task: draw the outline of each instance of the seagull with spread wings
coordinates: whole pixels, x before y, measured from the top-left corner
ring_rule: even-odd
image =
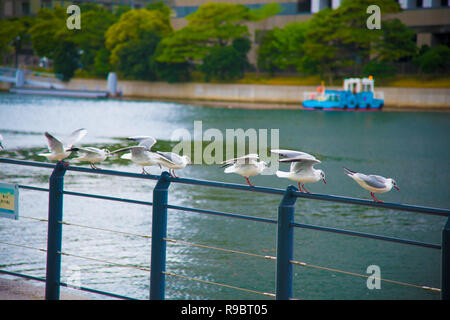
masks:
[[[75,131],[69,136],[65,139],[61,141],[54,137],[54,136],[47,132],[44,134],[47,139],[47,141],[49,152],[45,153],[37,154],[40,156],[45,156],[48,160],[57,161],[61,161],[66,158],[70,156],[71,152],[71,148],[87,134],[87,129],[79,129]]]
[[[152,146],[158,141],[152,137],[148,136],[134,136],[126,139],[139,142],[138,146],[132,146],[123,148],[109,152],[112,154],[126,151],[130,151],[130,153],[127,153],[121,156],[121,159],[125,159],[130,160],[138,165],[142,166],[142,174],[150,174],[145,170],[145,166],[149,166],[160,165],[160,156],[155,152],[151,150]]]
[[[304,192],[311,193],[305,188],[304,183],[312,183],[321,180],[326,184],[325,175],[323,170],[315,169],[314,165],[321,163],[321,162],[313,156],[307,153],[298,151],[288,150],[282,150],[274,149],[269,152],[277,154],[285,158],[279,159],[279,162],[284,163],[290,163],[290,171],[288,172],[278,170],[276,173],[277,176],[281,178],[286,178],[297,182],[300,191]],[[303,186],[304,191],[302,189]]]
[[[77,147],[73,147],[69,150],[78,152],[79,156],[79,157],[72,159],[72,161],[77,162],[85,161],[89,163],[92,169],[100,169],[94,164],[97,162],[101,162],[105,160],[110,155],[110,151],[107,149],[101,149],[93,147],[83,147],[85,148]]]
[[[227,160],[223,162],[221,167],[227,167],[224,171],[226,173],[235,173],[243,176],[246,180],[249,186],[254,187],[254,185],[250,183],[249,177],[254,176],[261,174],[263,170],[267,167],[267,163],[263,161],[259,161],[258,162],[259,158],[258,154],[249,154],[244,156],[232,159]]]

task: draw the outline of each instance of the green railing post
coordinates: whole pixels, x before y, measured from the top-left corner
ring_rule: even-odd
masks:
[[[166,243],[165,239],[167,234],[167,213],[168,191],[170,183],[168,172],[163,172],[160,177],[153,191],[153,203],[152,226],[151,260],[150,291],[150,300],[165,300],[165,273],[164,275],[166,264]]]
[[[277,247],[276,278],[276,300],[289,300],[292,296],[292,289],[293,273],[291,260],[293,260],[294,232],[293,227],[296,197],[292,193],[298,190],[292,186],[288,186],[278,209]]]
[[[444,227],[442,234],[442,252],[441,279],[441,298],[444,300],[450,300],[450,217],[449,217]]]
[[[66,166],[63,162],[58,162],[51,175],[49,181],[49,202],[48,225],[47,248],[46,280],[45,293],[45,300],[59,300],[60,292],[61,257],[62,233],[63,199],[64,177],[66,170]]]

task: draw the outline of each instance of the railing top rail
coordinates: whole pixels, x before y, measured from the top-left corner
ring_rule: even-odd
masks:
[[[163,172],[162,175],[149,175],[122,171],[99,169],[93,169],[82,167],[72,166],[68,166],[66,170],[79,172],[136,178],[144,179],[157,180],[163,177],[172,182],[185,184],[205,186],[210,187],[231,189],[245,191],[257,192],[269,194],[284,195],[287,190],[283,189],[256,186],[252,187],[246,185],[189,178],[171,178],[167,172]],[[405,211],[421,213],[441,216],[450,217],[450,210],[446,209],[403,204],[383,202],[382,203],[369,200],[332,195],[308,193],[302,193],[291,189],[292,195],[299,198],[319,200],[358,205]],[[4,163],[28,166],[40,167],[53,169],[57,165],[48,163],[32,161],[10,159],[6,158],[0,158],[0,163]]]

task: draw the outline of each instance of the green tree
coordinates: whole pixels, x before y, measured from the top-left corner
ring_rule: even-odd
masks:
[[[394,62],[404,58],[410,58],[415,56],[418,49],[414,40],[415,33],[398,19],[382,21],[382,34],[375,46],[376,55],[378,60],[390,62]]]
[[[223,47],[231,45],[233,39],[243,38],[249,35],[248,27],[244,23],[250,21],[258,21],[276,13],[280,10],[279,5],[275,4],[268,5],[256,10],[252,10],[245,6],[235,4],[210,2],[199,7],[197,11],[186,17],[188,22],[186,26],[176,31],[170,36],[162,40],[160,54],[157,58],[158,61],[169,63],[179,63],[188,62],[197,63],[204,59],[213,50],[217,51],[216,46]]]
[[[419,66],[421,71],[425,73],[434,73],[438,72],[442,74],[448,74],[450,71],[450,48],[445,45],[440,45],[433,48],[427,50],[423,50],[423,53],[416,58],[415,61]]]
[[[40,56],[45,56],[53,60],[54,72],[62,74],[63,80],[68,81],[73,75],[78,66],[79,51],[72,37],[79,30],[71,31],[66,26],[66,22],[67,14],[64,8],[56,7],[53,10],[43,8],[39,11],[35,22],[29,31],[33,48],[36,54]]]
[[[169,18],[168,16],[159,10],[134,9],[124,13],[117,22],[109,27],[105,34],[105,44],[107,49],[111,51],[110,61],[113,66],[117,66],[119,62],[118,52],[124,48],[130,45],[130,42],[142,39],[146,33],[155,32],[160,38],[169,35],[172,31]]]
[[[233,40],[232,45],[226,46],[216,46],[210,51],[209,55],[204,58],[202,64],[198,67],[205,75],[205,80],[209,82],[211,78],[217,78],[221,80],[230,80],[240,78],[242,78],[245,70],[248,66],[247,54],[251,46],[250,41],[246,38],[240,38]]]
[[[277,60],[280,53],[277,47],[273,45],[276,40],[274,33],[274,29],[266,31],[258,31],[263,33],[258,47],[257,60],[257,66],[259,70],[269,72],[270,75],[273,75],[279,69],[277,65]]]
[[[361,66],[369,61],[371,54],[376,53],[377,46],[383,34],[382,30],[369,30],[366,25],[369,15],[365,12],[370,5],[377,5],[380,7],[382,14],[396,12],[401,9],[395,0],[361,0],[357,1],[349,0],[343,0],[341,4],[338,8],[333,10],[329,9],[322,10],[315,14],[309,22],[309,26],[306,32],[304,47],[305,53],[312,61],[316,61],[318,69],[322,76],[327,76],[331,83],[334,74],[341,70],[352,67],[354,73],[359,73]]]
[[[9,20],[0,20],[0,63],[2,57],[15,53],[15,49],[19,51],[24,45],[30,42],[28,31],[33,24],[34,20],[30,17],[23,17]]]
[[[199,68],[205,75],[205,79],[208,83],[211,78],[215,77],[221,80],[227,80],[234,79],[238,78],[241,73],[240,65],[235,62],[241,59],[239,52],[232,46],[216,46],[211,49],[209,55],[203,59],[203,64],[201,64]]]
[[[92,74],[104,74],[103,70],[101,71],[95,70],[95,58],[105,47],[105,32],[111,25],[117,21],[115,15],[99,6],[97,5],[91,4],[88,6],[81,6],[82,18],[82,28],[76,32],[72,32],[70,39],[77,45],[77,49],[81,52],[80,59],[82,68]]]
[[[54,65],[54,72],[62,75],[62,80],[66,81],[70,80],[73,76],[77,67],[78,69],[77,52],[78,52],[76,46],[73,42],[67,41],[61,41],[56,48],[52,56]]]
[[[34,50],[37,55],[52,58],[60,42],[67,39],[71,35],[67,32],[66,21],[66,17],[67,15],[65,11],[62,7],[56,7],[53,9],[48,9],[44,8],[39,11],[34,24],[30,29],[29,32],[31,36],[32,45]]]
[[[143,34],[141,38],[132,40],[123,45],[117,50],[116,54],[118,58],[118,61],[116,65],[117,70],[126,78],[141,80],[157,80],[156,68],[153,55],[160,40],[160,38],[156,32],[153,31]]]
[[[295,69],[300,72],[307,72],[314,71],[314,62],[306,55],[304,47],[305,37],[309,25],[308,22],[293,22],[286,25],[282,28],[275,28],[264,37],[262,44],[258,51],[258,56],[259,66],[264,68],[284,70],[291,69]]]

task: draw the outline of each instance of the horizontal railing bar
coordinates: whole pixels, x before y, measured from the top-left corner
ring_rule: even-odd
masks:
[[[123,171],[110,170],[104,169],[94,169],[82,167],[68,165],[66,170],[71,171],[89,173],[109,175],[116,176],[123,176],[133,178],[141,178],[153,180],[157,180],[161,177],[158,175],[142,174]],[[56,168],[56,164],[52,164],[48,163],[32,161],[19,160],[4,158],[0,158],[0,163],[4,163],[20,165],[29,166],[40,167],[52,169]]]
[[[23,185],[18,185],[18,187],[22,189],[26,189],[30,190],[39,191],[48,192],[49,190],[48,188],[44,188],[31,186]]]
[[[228,217],[233,218],[248,220],[268,223],[277,224],[277,220],[258,217],[249,216],[230,213],[216,211],[203,209],[192,208],[180,206],[172,205],[165,206],[169,209],[194,212],[198,213],[215,215]]]
[[[84,193],[69,191],[65,191],[64,189],[63,194],[65,194],[75,196],[86,197],[99,199],[106,200],[124,202],[136,204],[145,205],[153,205],[153,203],[152,202],[122,198],[114,197],[101,195]]]
[[[237,190],[248,191],[264,193],[280,195],[285,195],[285,189],[281,189],[257,186],[251,187],[247,185],[222,182],[204,180],[188,178],[179,178],[169,177],[169,181],[184,184],[196,185],[213,187],[220,188],[232,189]]]
[[[99,294],[116,298],[124,299],[129,300],[137,300],[137,299],[125,296],[107,292],[94,289],[80,286],[74,286],[66,283],[60,282],[59,284],[62,286],[78,290],[83,291]],[[8,275],[20,277],[27,279],[45,282],[46,280],[45,278],[37,277],[9,271],[3,270],[0,269],[0,273],[8,274]]]
[[[331,195],[297,192],[293,192],[293,195],[299,198],[311,199],[334,202],[358,205],[403,211],[414,212],[449,217],[450,215],[450,210],[446,209],[419,206],[384,202],[376,202],[369,200]],[[255,186],[251,187],[246,185],[212,181],[186,178],[179,178],[169,177],[168,179],[172,182],[186,184],[197,185],[230,189],[266,193],[271,194],[284,195],[286,191],[282,189]],[[68,165],[67,170],[89,173],[110,175],[115,176],[124,176],[132,178],[141,178],[146,179],[157,180],[161,177],[158,175],[147,175],[121,171],[98,169],[93,169]],[[50,168],[54,168],[55,164],[21,160],[17,160],[5,158],[0,158],[0,162],[12,164],[31,166]]]
[[[373,239],[393,242],[423,247],[435,249],[441,249],[441,245],[428,243],[412,240],[398,238],[368,233],[353,231],[342,229],[326,227],[314,225],[297,223],[293,222],[292,225],[294,227],[302,228],[327,232],[343,234],[347,235]]]
[[[397,210],[401,211],[416,212],[447,217],[450,216],[450,210],[446,209],[419,206],[403,204],[383,202],[377,202],[370,200],[361,199],[330,195],[309,193],[294,192],[294,195],[298,197],[318,200],[335,202],[351,204],[374,207],[380,208]]]

